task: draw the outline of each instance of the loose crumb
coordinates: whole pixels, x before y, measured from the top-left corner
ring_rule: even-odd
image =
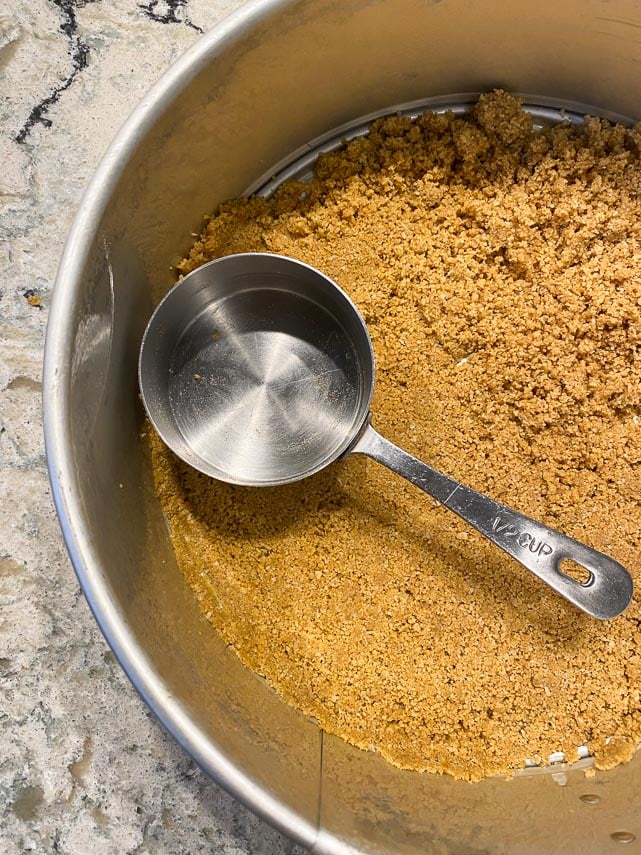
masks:
[[[37,308],[42,308],[42,301],[40,296],[35,291],[31,290],[24,293],[26,298],[26,299],[30,306]]]
[[[467,119],[427,113],[414,120],[398,116],[373,123],[370,133],[319,159],[312,182],[288,181],[271,199],[247,198],[222,204],[178,270],[183,274],[214,258],[237,252],[265,251],[292,256],[321,269],[349,293],[368,321],[378,363],[373,423],[388,438],[450,475],[611,555],[629,568],[639,586],[641,438],[641,132],[587,117],[583,126],[562,125],[537,133],[516,98],[498,91],[482,97]],[[576,758],[579,745],[604,769],[629,760],[641,740],[641,611],[636,597],[623,616],[604,624],[579,612],[445,509],[373,462],[356,455],[303,482],[274,489],[239,488],[212,481],[176,459],[153,435],[154,474],[180,566],[208,619],[248,666],[262,675],[289,703],[318,720],[321,727],[404,768],[442,772],[471,781],[524,767],[525,757],[543,765],[551,755]]]

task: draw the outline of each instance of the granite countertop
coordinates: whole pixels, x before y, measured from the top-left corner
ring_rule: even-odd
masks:
[[[0,5],[0,257],[4,274],[0,283],[0,834],[0,852],[9,854],[21,852],[120,855],[127,853],[290,853],[302,851],[215,786],[154,720],[122,672],[98,630],[78,586],[61,537],[48,483],[41,425],[42,355],[46,322],[58,260],[83,189],[104,150],[132,108],[171,62],[226,14],[243,4],[236,0],[4,0]]]

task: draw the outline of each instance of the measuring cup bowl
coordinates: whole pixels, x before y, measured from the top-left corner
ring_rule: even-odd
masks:
[[[285,484],[312,475],[346,453],[368,416],[374,384],[374,361],[370,337],[354,304],[334,282],[302,262],[270,254],[252,253],[222,257],[193,271],[174,287],[158,306],[144,334],[139,363],[140,388],[149,417],[162,439],[186,462],[210,476],[234,484],[253,486]]]

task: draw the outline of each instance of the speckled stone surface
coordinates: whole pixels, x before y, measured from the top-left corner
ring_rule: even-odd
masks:
[[[236,0],[2,0],[0,7],[0,317],[0,815],[0,852],[7,855],[27,851],[111,855],[130,853],[290,853],[301,851],[211,783],[152,718],[120,669],[94,623],[76,581],[59,532],[47,477],[41,425],[41,364],[48,309],[60,253],[82,191],[102,153],[131,109],[170,63],[205,31],[241,4]]]

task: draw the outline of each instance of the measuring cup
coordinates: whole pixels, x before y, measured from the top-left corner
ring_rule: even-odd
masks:
[[[347,454],[360,453],[378,461],[446,506],[580,609],[599,619],[611,619],[627,608],[634,590],[629,572],[615,560],[484,495],[433,469],[378,434],[371,424],[370,407],[374,386],[374,354],[366,325],[353,302],[331,279],[304,263],[278,255],[253,253],[226,256],[196,269],[176,285],[156,308],[143,337],[139,363],[139,381],[145,408],[160,437],[184,461],[209,476],[233,484],[251,486],[282,485],[310,476]],[[563,572],[560,563],[568,558],[588,571],[585,583]]]

